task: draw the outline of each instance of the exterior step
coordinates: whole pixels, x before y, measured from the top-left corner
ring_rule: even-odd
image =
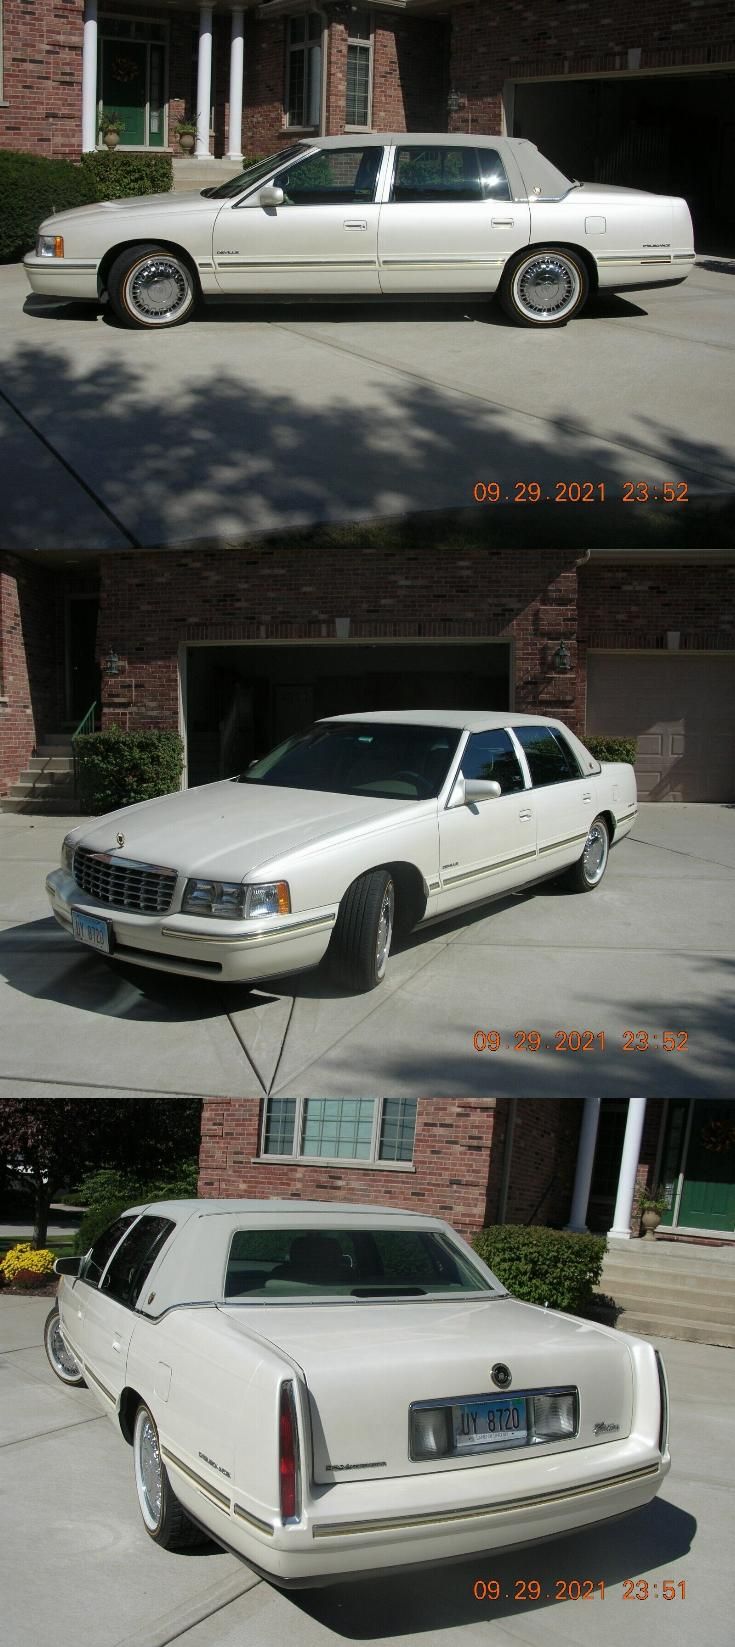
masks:
[[[22,780],[28,772],[47,772],[51,774],[60,773],[72,774],[74,769],[73,757],[70,755],[53,753],[49,754],[40,752],[29,759],[28,766],[25,772],[20,775]]]
[[[735,1291],[735,1267],[731,1270],[724,1267],[712,1268],[652,1271],[644,1265],[632,1265],[625,1267],[610,1265],[606,1261],[603,1266],[602,1275],[607,1283],[614,1282],[621,1287],[633,1285],[638,1286],[671,1288],[676,1287],[698,1289],[710,1287],[719,1290],[723,1288]]]
[[[652,1311],[675,1322],[681,1319],[708,1323],[715,1321],[728,1326],[735,1332],[735,1295],[729,1297],[714,1290],[710,1293],[678,1293],[672,1289],[667,1290],[627,1287],[610,1292],[603,1288],[602,1296],[612,1296],[619,1308],[639,1314],[645,1314]]]
[[[224,160],[180,156],[173,159],[173,187],[175,191],[187,191],[217,185],[238,175],[243,169],[242,165]]]
[[[619,1330],[632,1333],[702,1343],[724,1347],[735,1348],[735,1325],[713,1320],[706,1323],[691,1319],[674,1320],[667,1314],[661,1315],[650,1310],[634,1311],[624,1310],[618,1317],[616,1325]]]
[[[17,781],[10,786],[9,793],[11,798],[20,798],[26,795],[31,795],[40,798],[67,794],[71,797],[74,793],[73,784],[69,782],[69,775],[65,773],[53,774],[45,774],[24,773]]]
[[[39,747],[40,751],[45,749],[49,746],[64,746],[64,749],[71,752],[72,746],[72,740],[70,734],[66,732],[60,732],[58,733],[45,733],[43,736],[43,742]]]

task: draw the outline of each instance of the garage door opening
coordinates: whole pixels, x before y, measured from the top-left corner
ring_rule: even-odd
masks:
[[[192,786],[234,774],[291,734],[309,726],[316,719],[342,713],[395,709],[507,709],[510,704],[510,646],[506,643],[303,643],[191,646],[187,652],[185,701],[188,756],[188,784]]]
[[[693,215],[696,251],[728,255],[735,251],[735,215],[730,184],[735,156],[735,74],[710,72],[695,74],[610,77],[516,83],[513,89],[512,134],[530,139],[570,176],[587,181],[611,183],[685,196]]]

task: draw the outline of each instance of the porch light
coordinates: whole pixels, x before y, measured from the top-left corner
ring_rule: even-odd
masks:
[[[571,671],[571,656],[568,648],[563,640],[559,644],[554,653],[552,658],[554,672],[559,673],[566,673]]]
[[[114,650],[110,649],[104,663],[105,672],[108,677],[116,677],[121,673],[120,664],[118,656]]]

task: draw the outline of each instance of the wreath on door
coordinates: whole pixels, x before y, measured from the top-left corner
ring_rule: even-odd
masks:
[[[113,59],[111,67],[114,79],[121,84],[130,84],[141,78],[141,67],[137,61],[121,55]]]
[[[735,1146],[735,1126],[719,1119],[712,1119],[703,1126],[700,1136],[704,1148],[710,1152],[721,1153],[728,1151]]]

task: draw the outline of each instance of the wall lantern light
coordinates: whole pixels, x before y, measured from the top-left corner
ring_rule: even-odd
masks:
[[[110,649],[104,663],[105,672],[108,677],[116,677],[121,673],[120,664],[118,656],[114,650]]]
[[[571,656],[568,648],[562,639],[553,655],[553,668],[555,673],[568,673],[571,669]]]

